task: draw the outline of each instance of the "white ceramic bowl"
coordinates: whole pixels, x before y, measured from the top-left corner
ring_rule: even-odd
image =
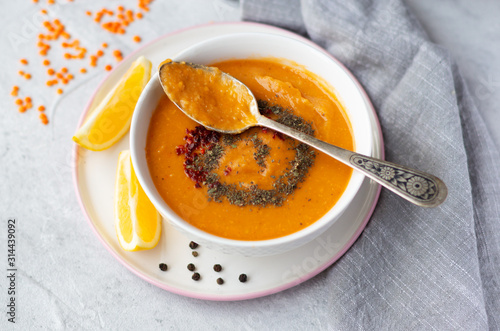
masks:
[[[239,33],[213,38],[190,47],[174,57],[173,59],[203,64],[209,64],[228,59],[272,57],[292,61],[320,77],[331,87],[348,114],[353,130],[356,152],[371,156],[372,146],[372,134],[366,97],[347,70],[339,62],[324,51],[296,39],[273,34],[257,33]],[[130,139],[132,162],[139,181],[145,192],[162,216],[173,224],[176,229],[185,234],[188,238],[208,247],[228,253],[249,256],[260,256],[278,254],[300,246],[312,240],[322,233],[338,219],[357,193],[365,177],[355,170],[345,191],[339,200],[326,215],[308,227],[298,232],[277,239],[254,241],[233,240],[219,237],[203,231],[191,225],[174,212],[159,194],[151,178],[145,155],[146,139],[151,117],[163,92],[156,72],[151,79],[140,96],[132,119]]]

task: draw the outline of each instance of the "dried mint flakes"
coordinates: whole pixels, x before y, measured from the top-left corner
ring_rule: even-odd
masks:
[[[275,131],[273,136],[290,142],[290,149],[295,150],[295,158],[290,161],[286,171],[278,177],[274,177],[273,189],[265,190],[252,183],[246,188],[241,185],[222,183],[220,176],[213,171],[219,166],[219,160],[224,154],[226,148],[237,148],[237,144],[243,139],[240,135],[221,134],[217,135],[199,125],[193,130],[187,130],[186,142],[185,146],[177,146],[177,155],[185,154],[185,160],[184,165],[186,174],[196,182],[195,187],[207,186],[208,201],[222,202],[225,198],[229,203],[239,206],[281,206],[287,198],[297,189],[299,184],[304,181],[309,169],[314,163],[315,151],[307,145],[286,137]],[[280,123],[310,135],[314,135],[312,124],[295,115],[289,110],[277,105],[271,105],[261,99],[258,103],[261,114],[271,117]],[[271,154],[271,148],[260,139],[257,134],[253,134],[249,140],[255,147],[254,159],[261,168],[266,168],[266,158]],[[270,130],[263,128],[264,133]]]

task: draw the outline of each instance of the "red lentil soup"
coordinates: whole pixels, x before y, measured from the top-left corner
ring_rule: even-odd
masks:
[[[301,170],[301,180],[297,182],[290,180],[297,169],[299,142],[258,126],[232,137],[219,137],[204,129],[180,111],[165,95],[160,101],[150,122],[146,146],[146,158],[153,181],[159,193],[167,204],[183,219],[199,229],[217,236],[239,240],[265,240],[285,236],[301,230],[318,220],[332,208],[346,188],[352,173],[351,169],[321,152],[308,148],[303,154],[309,156],[314,154]],[[346,149],[353,150],[354,145],[352,132],[348,118],[334,94],[311,73],[298,67],[286,65],[277,59],[250,59],[225,61],[212,65],[236,78],[248,86],[270,117],[293,119],[290,123],[302,123],[310,129],[317,138]],[[212,155],[215,147],[219,148],[218,156],[210,169],[209,176],[203,172],[196,177],[196,168],[189,158]],[[207,138],[208,145],[201,145],[194,150],[189,150],[192,140]],[[213,195],[220,187],[228,188],[232,195]],[[234,198],[242,192],[253,199],[248,201]],[[255,187],[261,196],[255,197]],[[208,184],[209,178],[218,180]],[[275,202],[273,195],[280,197]]]

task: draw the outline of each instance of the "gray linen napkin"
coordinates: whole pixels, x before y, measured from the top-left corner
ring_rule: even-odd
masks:
[[[311,326],[343,330],[368,329],[395,329],[480,330],[500,328],[500,182],[499,155],[453,61],[445,50],[431,43],[415,19],[400,0],[250,0],[242,2],[243,19],[278,25],[305,35],[329,51],[349,68],[359,80],[371,98],[379,116],[385,140],[386,159],[436,174],[448,184],[449,197],[441,207],[433,209],[418,208],[383,189],[372,219],[361,237],[340,261],[317,277],[317,291],[309,293]],[[275,298],[275,304],[285,305],[290,296]]]

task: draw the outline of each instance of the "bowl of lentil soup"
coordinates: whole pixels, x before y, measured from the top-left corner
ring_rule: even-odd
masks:
[[[162,216],[173,224],[177,229],[210,248],[247,256],[260,256],[278,254],[300,246],[312,240],[329,228],[342,214],[359,190],[364,177],[350,168],[312,148],[270,130],[256,127],[237,135],[220,134],[204,128],[186,116],[164,95],[157,72],[145,88],[137,104],[132,121],[130,141],[133,165],[142,187]],[[217,37],[192,46],[175,56],[174,60],[215,66],[246,84],[258,99],[260,113],[328,142],[364,155],[372,155],[372,130],[369,120],[368,100],[346,69],[327,53],[304,42],[278,35],[262,33],[245,33]]]

